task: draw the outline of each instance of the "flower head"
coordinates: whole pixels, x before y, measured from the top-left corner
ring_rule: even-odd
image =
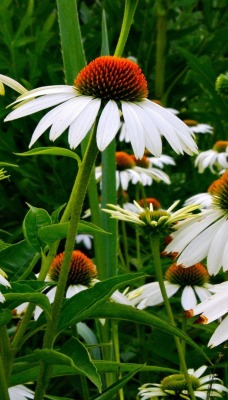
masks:
[[[167,397],[167,395],[169,399],[183,399],[190,400],[186,381],[184,375],[180,374],[174,374],[165,377],[159,384],[154,384],[148,383],[141,386],[138,394],[142,400],[152,399],[154,397]],[[228,393],[228,389],[223,385],[221,380],[215,375],[210,375],[202,376],[208,366],[202,366],[194,371],[194,369],[188,369],[189,376],[194,392],[196,398],[204,399],[205,400],[209,398],[221,398],[221,393],[224,392]]]
[[[166,210],[154,210],[152,201],[149,205],[149,207],[144,208],[139,205],[135,200],[134,204],[137,210],[136,212],[132,211],[128,209],[121,208],[120,206],[111,204],[106,205],[111,209],[104,209],[102,210],[112,215],[110,217],[121,220],[138,225],[141,229],[144,234],[154,235],[158,235],[167,236],[173,229],[177,221],[181,221],[187,218],[195,218],[195,215],[192,214],[192,211],[197,209],[200,207],[197,205],[193,205],[187,206],[175,212],[171,212],[177,205],[180,201],[177,201],[170,207]]]
[[[101,56],[90,62],[75,78],[73,86],[65,85],[41,87],[20,95],[14,104],[18,104],[17,109],[11,112],[5,120],[7,121],[23,117],[48,108],[56,106],[43,117],[34,131],[30,144],[31,147],[45,131],[51,127],[49,137],[53,142],[69,127],[68,140],[71,148],[76,148],[84,138],[98,118],[97,134],[97,145],[99,150],[103,151],[113,139],[121,127],[121,116],[124,121],[135,156],[141,158],[146,147],[154,156],[160,156],[162,151],[161,135],[165,136],[175,152],[183,154],[185,152],[190,155],[197,152],[197,147],[194,141],[193,136],[185,124],[177,117],[160,106],[147,99],[148,92],[146,79],[138,65],[129,59],[112,56]]]
[[[175,263],[168,268],[165,274],[165,279],[164,283],[168,297],[171,297],[180,290],[181,292],[181,301],[182,307],[186,310],[195,306],[198,298],[202,301],[210,297],[213,286],[208,283],[209,275],[205,267],[199,263],[188,268],[182,268],[184,267]],[[128,293],[128,297],[137,308],[143,309],[149,306],[154,306],[163,303],[163,299],[158,282],[153,282],[144,285]]]
[[[125,192],[128,188],[129,183],[135,184],[139,183],[144,186],[152,184],[154,180],[158,182],[162,181],[167,184],[170,184],[170,179],[168,175],[164,172],[157,168],[150,167],[150,163],[147,157],[143,156],[140,160],[137,160],[135,156],[127,153],[123,151],[118,151],[120,152],[116,152],[116,191],[121,187]],[[100,181],[102,177],[102,165],[95,168],[95,173],[97,181]]]
[[[202,152],[196,157],[195,162],[195,166],[199,168],[198,169],[199,173],[203,173],[206,168],[209,167],[212,173],[215,173],[224,169],[228,168],[228,141],[220,140],[214,144],[214,145],[212,149]]]
[[[228,239],[227,235],[228,227],[228,170],[217,180],[216,180],[211,189],[212,203],[210,209],[201,211],[194,220],[190,220],[184,221],[176,225],[176,232],[172,233],[173,240],[168,245],[165,250],[168,252],[176,252],[180,254],[177,260],[178,264],[183,264],[188,267],[202,260],[207,257],[207,267],[210,275],[217,274],[222,266],[224,271],[228,270]]]
[[[198,121],[192,120],[184,120],[183,122],[188,126],[191,132],[196,133],[200,133],[204,134],[207,133],[212,134],[213,132],[213,127],[207,124],[201,123],[196,122]]]
[[[228,306],[227,308],[228,300],[228,282],[224,282],[213,286],[210,292],[215,293],[211,297],[205,300],[201,303],[190,309],[184,314],[189,318],[201,314],[195,322],[196,323],[203,324],[207,324],[212,322],[220,318],[225,315],[225,317],[216,329],[209,341],[208,346],[214,347],[222,343],[228,339]]]

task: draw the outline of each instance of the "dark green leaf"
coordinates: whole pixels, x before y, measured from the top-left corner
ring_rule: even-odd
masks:
[[[23,222],[23,227],[24,235],[26,239],[30,244],[37,252],[41,252],[42,247],[44,247],[44,245],[38,236],[38,232],[41,227],[52,224],[51,223],[51,218],[47,211],[43,209],[34,207],[30,205],[29,204],[30,209],[26,215],[25,218]]]

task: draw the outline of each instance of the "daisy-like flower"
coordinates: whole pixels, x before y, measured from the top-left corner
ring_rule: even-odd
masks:
[[[17,385],[12,387],[11,387],[8,389],[10,400],[21,400],[34,399],[34,392],[30,389],[23,385]]]
[[[155,211],[161,209],[161,205],[159,201],[155,198],[143,198],[138,201],[138,205],[143,208],[150,207],[150,204],[152,204],[154,212]],[[139,214],[140,212],[139,208],[137,206],[136,207],[134,203],[127,202],[123,204],[123,208],[126,210],[128,210]]]
[[[133,184],[141,183],[144,186],[153,184],[153,180],[158,181],[156,182],[162,181],[167,184],[170,184],[170,179],[168,175],[164,172],[156,168],[150,167],[150,163],[146,156],[144,156],[138,161],[135,156],[127,154],[126,152],[121,151],[116,153],[116,190],[118,190],[120,186],[126,191],[130,182]],[[102,177],[102,166],[98,166],[95,170],[96,181],[100,181]]]
[[[173,157],[163,154],[162,153],[160,157],[154,157],[148,156],[148,160],[150,161],[151,165],[151,166],[155,166],[162,169],[164,166],[169,165],[176,165],[175,161],[174,161]]]
[[[78,250],[73,250],[70,268],[68,276],[66,293],[65,296],[66,298],[70,298],[78,293],[87,289],[95,285],[99,281],[97,278],[97,272],[96,268],[91,259],[86,256],[85,254]],[[54,283],[58,281],[61,269],[64,253],[64,252],[57,255],[54,259],[51,265],[46,281]],[[118,291],[116,291],[112,294],[111,299],[122,304],[132,305],[130,301],[121,293]],[[53,303],[55,295],[57,288],[56,284],[55,287],[51,286],[45,289],[45,292],[50,302]],[[42,312],[42,310],[40,307],[36,307],[34,317],[36,320]]]
[[[210,297],[211,295],[211,289],[213,286],[208,283],[209,279],[209,275],[205,267],[199,263],[187,268],[182,268],[184,267],[175,263],[169,267],[165,274],[165,279],[164,283],[168,297],[171,297],[181,289],[181,302],[183,309],[188,310],[196,306],[198,297],[202,301]],[[158,282],[153,282],[144,285],[128,293],[127,296],[138,309],[143,309],[149,306],[154,306],[162,303],[163,299]]]
[[[121,113],[136,157],[141,158],[146,148],[158,158],[162,152],[162,145],[161,136],[165,137],[176,153],[181,154],[185,152],[191,155],[197,152],[197,147],[192,135],[187,126],[177,117],[162,107],[147,99],[148,92],[146,80],[139,66],[129,59],[112,56],[101,56],[89,63],[75,78],[73,86],[65,85],[47,86],[32,90],[20,96],[13,104],[17,104],[17,109],[11,112],[4,121],[8,121],[23,117],[45,109],[56,106],[41,119],[34,132],[29,146],[31,147],[46,130],[51,127],[49,137],[53,142],[69,127],[68,140],[71,148],[76,148],[80,143],[98,118],[97,134],[97,145],[99,150],[103,151],[115,137],[121,125]]]
[[[151,399],[155,397],[159,397],[164,398],[168,396],[169,399],[182,399],[191,400],[188,393],[187,384],[184,375],[180,374],[174,374],[165,377],[159,384],[153,384],[149,383],[142,385],[139,389],[138,395],[140,398],[140,400],[144,400]],[[188,371],[194,392],[196,398],[199,398],[205,400],[213,398],[222,398],[221,394],[224,392],[227,393],[228,389],[223,385],[221,380],[217,376],[216,374],[211,375],[202,376],[208,367],[204,365],[196,370],[192,369],[188,369]]]
[[[5,85],[11,88],[21,94],[26,94],[24,93],[28,92],[26,88],[24,87],[19,83],[13,79],[4,75],[0,74],[0,95],[4,95],[5,94],[5,90],[4,85]]]
[[[211,297],[187,311],[186,311],[185,315],[189,318],[201,314],[195,322],[195,323],[204,324],[208,324],[224,316],[225,317],[216,329],[209,341],[208,346],[213,347],[217,346],[227,340],[228,340],[228,306],[227,308],[228,300],[228,282],[224,282],[213,286],[210,292],[215,293]]]
[[[207,257],[207,267],[210,275],[216,275],[222,266],[224,271],[228,270],[228,238],[227,234],[228,228],[228,171],[222,175],[222,177],[215,181],[211,191],[212,199],[211,209],[203,210],[195,216],[194,220],[186,220],[176,225],[176,231],[171,235],[173,239],[168,245],[165,250],[167,252],[175,252],[179,253],[177,263],[188,267],[202,260]]]
[[[182,121],[189,127],[189,128],[192,133],[200,133],[205,134],[207,133],[212,134],[213,132],[213,127],[207,124],[202,123],[198,123],[198,122],[194,120],[188,120],[190,119]]]
[[[195,162],[195,166],[199,168],[198,169],[199,173],[203,173],[208,166],[212,173],[216,173],[224,169],[228,169],[228,141],[220,140],[215,143],[215,144],[212,149],[202,152],[196,157]]]
[[[159,235],[165,236],[169,235],[176,223],[179,221],[185,220],[186,218],[190,219],[195,218],[195,215],[191,212],[198,209],[198,205],[192,205],[184,207],[178,211],[172,212],[179,202],[178,200],[170,207],[166,210],[154,210],[153,203],[150,203],[149,207],[144,208],[139,205],[135,200],[134,204],[137,209],[137,212],[125,209],[117,205],[107,204],[110,209],[104,209],[102,210],[112,215],[110,216],[116,219],[125,221],[136,225],[141,227],[141,231],[145,234],[154,235]]]
[[[11,286],[7,279],[6,280],[7,276],[3,270],[1,268],[0,270],[0,284],[6,287],[11,287]],[[4,302],[5,300],[5,298],[1,292],[0,293],[0,302]]]
[[[216,185],[217,184],[217,180],[216,180],[212,182],[212,183],[208,188],[207,192],[197,194],[192,196],[184,202],[184,205],[197,204],[199,204],[201,208],[203,208],[207,209],[211,208],[213,197],[212,198],[213,189]],[[218,182],[219,184],[219,179]]]

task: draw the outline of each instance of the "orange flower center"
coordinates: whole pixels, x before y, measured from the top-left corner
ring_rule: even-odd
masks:
[[[198,124],[199,123],[195,120],[185,119],[187,120],[183,120],[183,121],[186,125],[190,127],[197,126]]]
[[[213,186],[209,188],[213,197],[213,204],[217,206],[221,209],[227,212],[228,212],[228,169],[221,177],[221,178],[217,180],[210,186]]]
[[[222,152],[226,151],[226,150],[228,146],[228,141],[220,140],[218,141],[214,144],[213,149],[214,150],[218,152]]]
[[[174,263],[168,269],[165,274],[165,279],[171,283],[178,284],[181,286],[202,286],[209,281],[209,275],[206,268],[200,263],[198,263],[194,265],[187,268],[182,267],[181,265],[176,265],[178,264]]]
[[[101,56],[90,62],[87,66],[83,68],[74,81],[74,84],[78,91],[83,95],[109,100],[121,101],[121,100],[134,102],[135,101],[139,101],[148,96],[147,82],[141,70],[135,62],[124,58],[112,56]]]
[[[91,280],[97,277],[97,271],[95,266],[91,260],[79,250],[73,250],[70,268],[68,276],[67,285],[74,285],[79,284],[89,286],[91,282]],[[58,281],[64,255],[64,252],[57,255],[53,261],[49,271],[49,275],[50,279],[54,281]]]
[[[139,205],[144,208],[148,207],[149,208],[151,203],[153,205],[153,209],[156,210],[160,209],[161,208],[161,204],[160,203],[157,199],[153,198],[146,198],[144,199],[140,199],[138,202]]]
[[[131,155],[130,155],[125,152],[119,151],[121,152],[116,152],[116,162],[117,170],[122,171],[124,170],[133,168],[136,164]]]
[[[134,156],[136,155],[131,155],[131,156],[134,161],[137,167],[138,166],[144,168],[149,168],[150,166],[150,162],[148,158],[144,155],[141,159],[138,159]]]

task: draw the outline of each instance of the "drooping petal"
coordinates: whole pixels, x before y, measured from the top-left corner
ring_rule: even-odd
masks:
[[[123,117],[126,124],[126,129],[136,158],[142,158],[145,149],[145,145],[144,128],[136,112],[135,111],[135,105],[132,103],[123,101],[122,103],[122,107]]]
[[[33,89],[29,91],[28,91],[17,98],[17,99],[12,105],[16,104],[19,102],[26,100],[32,99],[38,96],[41,96],[53,94],[65,94],[72,95],[72,97],[73,97],[79,94],[78,93],[76,89],[72,86],[66,85],[53,85],[49,86],[46,86],[38,88]]]
[[[207,261],[207,265],[208,271],[210,275],[216,275],[219,271],[222,265],[223,255],[223,253],[225,246],[228,242],[227,231],[228,233],[228,221],[224,218],[220,220],[220,223],[217,231],[212,241],[208,252]]]
[[[111,100],[106,104],[106,105],[103,110],[99,119],[99,121],[97,129],[97,145],[99,150],[102,151],[107,147],[116,135],[120,127],[120,114],[119,110],[115,101]]]
[[[76,148],[81,142],[91,128],[94,123],[100,108],[101,100],[99,99],[93,99],[88,105],[72,123],[70,126],[69,130],[68,141],[70,145],[71,148]]]
[[[228,314],[225,318],[216,329],[209,341],[208,345],[209,347],[213,347],[217,346],[227,340],[228,340]]]
[[[182,308],[183,306],[184,310],[188,310],[193,308],[196,306],[197,302],[196,296],[194,290],[191,286],[185,286],[182,293],[181,300]]]
[[[78,96],[64,103],[60,112],[57,114],[55,119],[52,125],[49,136],[50,140],[54,141],[55,140],[61,135],[89,104],[92,100],[92,97],[80,96]]]

